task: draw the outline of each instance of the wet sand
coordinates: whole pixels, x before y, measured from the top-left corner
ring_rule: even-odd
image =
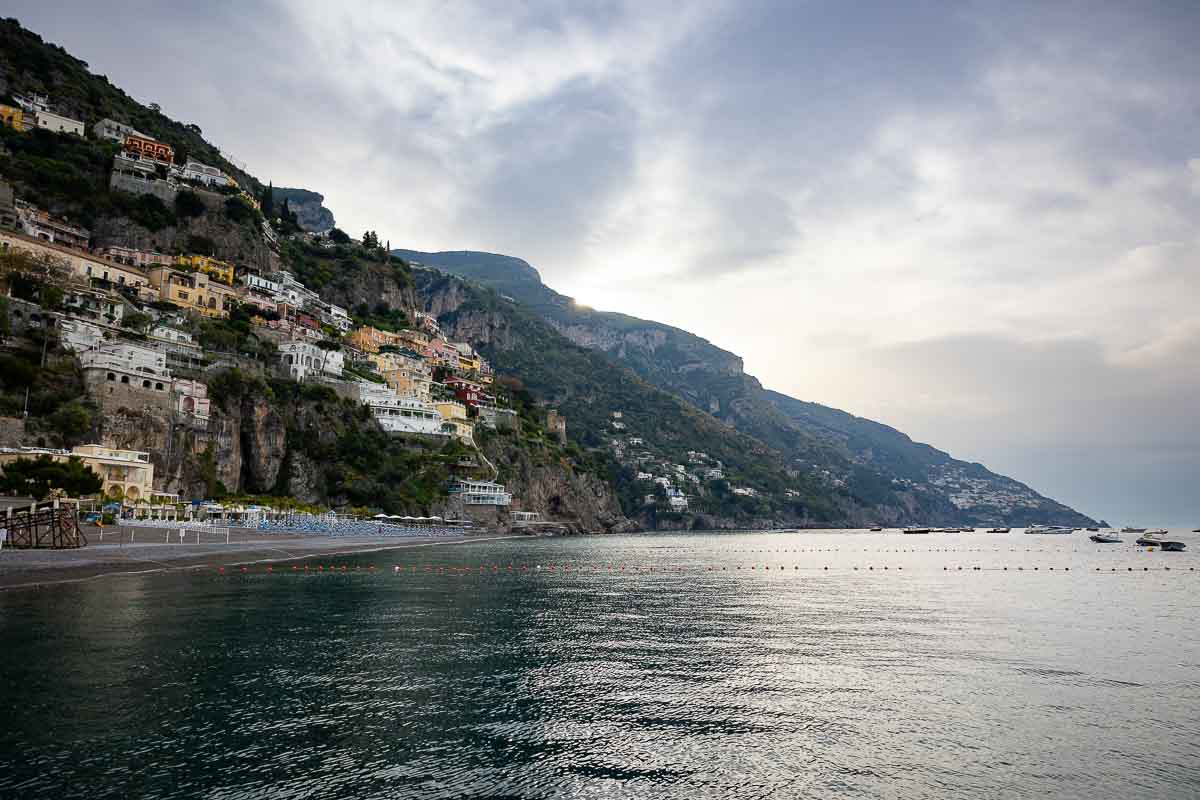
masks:
[[[255,563],[291,561],[406,548],[459,544],[513,537],[480,533],[462,536],[412,537],[337,537],[291,534],[265,534],[252,530],[231,530],[228,544],[223,534],[209,536],[196,543],[191,533],[181,544],[175,532],[153,529],[138,529],[130,543],[128,528],[123,538],[107,531],[102,539],[95,529],[87,531],[89,546],[73,550],[13,549],[6,546],[0,552],[0,590],[43,587],[58,584],[93,580],[113,576],[237,566]]]

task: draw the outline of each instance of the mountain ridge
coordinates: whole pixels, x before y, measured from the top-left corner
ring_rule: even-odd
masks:
[[[796,473],[818,475],[833,487],[846,488],[862,500],[880,506],[880,523],[915,515],[922,507],[930,518],[981,524],[1019,524],[1039,522],[1095,526],[1095,520],[1038,492],[1016,479],[989,471],[984,465],[956,459],[936,447],[916,441],[891,426],[764,388],[755,377],[744,372],[742,358],[680,328],[615,312],[597,311],[580,305],[544,284],[537,269],[518,257],[469,250],[434,252],[398,249],[391,252],[412,263],[447,272],[479,283],[529,308],[575,344],[604,353],[651,383],[677,396],[711,416],[785,454]],[[907,508],[910,514],[888,514],[887,508]]]

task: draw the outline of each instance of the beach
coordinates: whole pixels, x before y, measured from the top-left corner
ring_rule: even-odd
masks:
[[[234,567],[256,563],[323,559],[359,553],[484,541],[504,537],[478,533],[454,536],[406,537],[384,536],[333,537],[316,534],[263,533],[254,529],[229,529],[227,543],[225,532],[206,531],[197,544],[194,532],[190,532],[180,541],[176,530],[141,528],[130,530],[105,529],[84,528],[89,544],[83,548],[64,550],[2,548],[0,552],[0,591],[95,580],[115,576]]]

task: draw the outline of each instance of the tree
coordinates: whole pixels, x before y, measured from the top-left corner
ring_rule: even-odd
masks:
[[[149,315],[141,312],[134,312],[123,316],[121,326],[132,330],[139,333],[144,333],[146,328],[153,322],[153,318]]]
[[[371,249],[375,249],[379,247],[379,241],[378,236],[375,231],[368,230],[363,235],[362,243],[365,248]]]
[[[62,405],[49,417],[50,424],[54,431],[58,433],[64,444],[76,441],[92,429],[92,414],[84,405],[77,401],[73,401]]]
[[[186,219],[198,217],[206,213],[207,207],[202,199],[194,191],[181,191],[176,196],[174,205],[176,215],[181,219]]]
[[[349,236],[339,228],[335,227],[330,230],[328,235],[331,241],[332,241],[336,244],[342,245],[347,244],[351,241]]]
[[[50,495],[52,489],[61,489],[69,496],[78,497],[99,493],[104,485],[102,479],[77,456],[70,456],[66,462],[56,460],[47,455],[41,455],[37,459],[19,458],[4,466],[0,482],[0,489],[9,494],[31,496],[40,501]]]
[[[333,340],[319,340],[316,345],[323,351],[321,370],[324,373],[326,363],[330,352],[339,351],[342,349],[341,343]]]
[[[268,187],[264,190],[261,201],[261,209],[265,217],[270,220],[273,215],[275,206],[274,201],[273,182],[271,182]]]

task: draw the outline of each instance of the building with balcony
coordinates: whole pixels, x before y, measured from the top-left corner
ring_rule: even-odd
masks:
[[[312,343],[300,341],[280,343],[279,348],[281,362],[290,377],[298,382],[322,375],[333,378],[341,378],[344,366],[344,357],[340,351],[323,349]]]
[[[66,247],[78,249],[87,249],[91,235],[88,229],[74,225],[65,220],[56,217],[27,203],[18,200],[14,202],[19,227],[27,236]]]
[[[451,436],[444,428],[443,418],[434,405],[426,401],[401,396],[385,385],[361,382],[355,385],[360,402],[370,407],[373,415],[386,432],[401,434],[417,434],[433,436]]]
[[[216,284],[212,284],[208,275],[200,272],[187,272],[167,266],[156,266],[148,271],[149,283],[159,291],[159,300],[173,303],[183,308],[211,317],[226,317],[230,306],[237,301],[237,295],[231,288]]]
[[[175,177],[185,181],[196,182],[212,187],[232,185],[233,181],[219,168],[202,163],[189,158],[182,167],[172,167],[172,173]]]
[[[451,494],[459,496],[465,505],[476,505],[509,506],[512,502],[512,495],[505,489],[504,485],[488,481],[458,480],[447,489]]]
[[[381,347],[403,347],[401,334],[382,330],[369,326],[362,326],[351,332],[347,338],[353,347],[365,353],[372,354],[379,353]]]
[[[175,262],[178,266],[192,269],[206,274],[216,281],[230,286],[234,285],[234,276],[235,270],[234,265],[206,255],[189,254],[177,256]]]
[[[409,350],[390,351],[370,354],[368,359],[390,387],[399,395],[415,397],[424,401],[429,400],[432,381],[430,369],[424,358],[417,353]]]
[[[466,407],[462,404],[455,401],[441,400],[433,402],[443,421],[443,430],[449,433],[465,443],[473,445],[473,434],[474,426],[468,416]]]
[[[128,154],[170,166],[173,162],[174,152],[171,146],[142,135],[128,135],[123,142],[124,151]]]
[[[143,270],[153,266],[170,264],[173,260],[171,256],[152,250],[145,250],[115,246],[109,246],[97,250],[97,255],[106,260],[119,264],[136,267]]]
[[[98,474],[104,483],[103,492],[109,496],[120,496],[130,503],[143,499],[149,500],[153,493],[154,467],[148,452],[110,448],[97,444],[88,444],[75,447],[71,454],[79,457]]]
[[[117,288],[127,286],[136,290],[149,285],[148,276],[141,271],[100,259],[75,249],[31,237],[21,233],[0,231],[0,252],[11,250],[28,253],[36,259],[50,262],[59,265],[80,280],[102,288],[110,286]]]
[[[102,491],[106,496],[121,497],[131,502],[150,498],[153,493],[154,467],[147,452],[109,448],[96,444],[76,446],[72,451],[54,449],[25,447],[0,449],[0,467],[19,459],[36,459],[41,456],[47,456],[56,461],[64,462],[76,457],[98,475],[102,481]]]
[[[160,392],[170,391],[171,375],[167,366],[165,354],[156,349],[124,341],[104,342],[94,348],[79,353],[78,358],[87,378],[92,372],[98,375],[96,383],[106,382],[133,386]]]

